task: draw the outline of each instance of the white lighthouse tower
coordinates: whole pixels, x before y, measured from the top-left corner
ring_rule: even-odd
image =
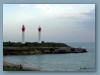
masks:
[[[41,29],[42,29],[39,25],[38,32],[38,43],[41,43]]]
[[[22,44],[25,44],[25,27],[26,26],[22,25]]]

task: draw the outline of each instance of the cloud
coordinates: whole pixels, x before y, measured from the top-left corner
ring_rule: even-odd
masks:
[[[63,20],[67,22],[70,22],[70,26],[72,23],[76,25],[73,26],[82,26],[80,27],[84,28],[88,30],[95,31],[95,9],[92,9],[87,11],[81,12],[67,13],[63,15],[59,15],[61,16],[59,17],[62,21]]]
[[[51,13],[52,11],[52,7],[48,4],[19,4],[20,7],[24,9],[29,9],[34,10],[32,9],[36,8],[43,11],[44,13],[44,11],[48,13]]]
[[[37,4],[36,7],[37,8],[41,9],[49,13],[52,12],[52,7],[48,4]]]
[[[87,18],[86,19],[80,22],[80,24],[81,24],[85,27],[87,28],[95,31],[95,9],[89,11],[85,13],[82,14],[85,15]]]
[[[27,8],[31,7],[31,4],[19,4],[19,6],[23,8]]]
[[[89,18],[91,19],[86,19],[77,23],[80,23],[78,24],[85,28],[89,30],[95,31],[95,18]]]
[[[78,11],[73,13],[73,12],[63,14],[59,14],[61,15],[58,17],[68,19],[73,19],[86,18],[88,17],[93,18],[95,17],[95,9],[93,9],[88,11],[82,12],[80,11],[79,13]]]
[[[95,9],[91,9],[93,10],[89,10],[88,12],[82,14],[90,17],[95,17]]]

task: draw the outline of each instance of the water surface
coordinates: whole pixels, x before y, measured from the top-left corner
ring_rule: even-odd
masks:
[[[16,55],[4,56],[4,59],[2,60],[17,64],[23,64],[23,65],[31,68],[35,68],[40,70],[43,71],[95,71],[95,43],[69,43],[67,44],[73,47],[79,47],[86,48],[88,52],[86,53],[77,53],[61,54],[46,54],[30,55]]]

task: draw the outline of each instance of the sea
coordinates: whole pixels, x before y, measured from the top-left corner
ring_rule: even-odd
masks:
[[[85,53],[76,53],[60,54],[45,54],[29,55],[14,55],[4,56],[3,59],[5,61],[16,64],[22,64],[22,65],[30,68],[37,69],[40,71],[95,71],[96,67],[96,54],[95,54],[96,52],[95,43],[67,43],[65,44],[72,46],[72,47],[76,47],[87,48],[85,49],[89,52]]]

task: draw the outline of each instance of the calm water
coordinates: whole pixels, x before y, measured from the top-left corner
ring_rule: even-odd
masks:
[[[73,54],[75,53],[65,54],[49,54],[33,55],[24,55],[16,56],[18,55],[14,56],[16,55],[12,56],[4,56],[4,60],[9,62],[14,63],[23,64],[23,65],[31,68],[35,68],[40,70],[43,71],[95,71],[95,43],[66,43],[69,45],[73,47],[79,47],[86,48],[88,52],[86,53],[79,53]]]

